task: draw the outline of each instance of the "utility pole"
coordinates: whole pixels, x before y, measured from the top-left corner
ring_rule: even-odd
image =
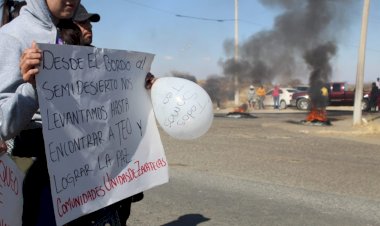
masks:
[[[238,22],[238,0],[235,0],[235,33],[234,52],[234,59],[235,65],[238,61]],[[239,104],[239,81],[238,76],[235,71],[234,78],[234,82],[235,94],[234,96],[235,106],[238,106]]]
[[[361,110],[363,95],[363,87],[364,73],[365,57],[366,43],[367,35],[368,17],[370,4],[370,0],[364,0],[363,13],[362,18],[361,37],[359,51],[359,56],[357,68],[356,84],[355,89],[355,98],[354,105],[353,120],[353,124],[354,126],[359,125],[361,125],[362,121],[362,108]]]

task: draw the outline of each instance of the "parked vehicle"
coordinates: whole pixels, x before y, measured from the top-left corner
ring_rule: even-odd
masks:
[[[304,92],[309,90],[309,86],[307,85],[298,85],[300,86],[295,86],[294,89],[295,89],[299,92]]]
[[[280,96],[279,101],[280,105],[280,109],[284,109],[288,106],[290,105],[290,101],[292,98],[292,96],[297,90],[293,88],[280,88]],[[272,95],[273,91],[273,88],[266,93],[266,95],[264,101],[264,106],[274,106],[274,103]]]
[[[343,82],[334,82],[328,84],[329,92],[329,101],[328,105],[333,106],[353,106],[355,97],[355,92],[347,90],[347,84]],[[308,92],[298,92],[293,94],[290,102],[290,106],[296,107],[300,110],[308,110],[311,108],[311,104],[310,97]],[[368,92],[364,92],[362,102],[362,110],[368,110],[369,106],[369,96]],[[380,106],[380,97],[378,100],[378,106]]]
[[[290,106],[295,107],[300,110],[309,110],[311,105],[310,100],[309,93],[306,91],[300,91],[302,92],[297,92],[292,95],[292,99],[290,101]]]

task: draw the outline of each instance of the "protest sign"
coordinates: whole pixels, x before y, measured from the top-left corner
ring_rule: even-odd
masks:
[[[0,226],[22,226],[22,208],[23,204],[22,193],[22,183],[24,178],[24,174],[19,169],[13,161],[7,154],[2,154],[4,155],[0,155]]]
[[[44,44],[38,44],[43,54],[39,73],[36,84],[43,123],[43,130],[54,208],[57,224],[62,225],[84,214],[89,213],[120,200],[168,181],[168,166],[156,124],[148,91],[144,87],[145,77],[151,66],[153,55],[145,53],[75,46],[64,46]]]

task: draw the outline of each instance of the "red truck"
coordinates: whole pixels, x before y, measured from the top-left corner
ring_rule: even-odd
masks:
[[[349,91],[346,82],[334,82],[328,84],[327,87],[329,87],[329,106],[353,106],[355,97],[355,91]],[[290,106],[296,107],[300,110],[309,110],[311,106],[311,103],[308,91],[304,91],[302,92],[297,92],[293,94],[290,102]],[[369,110],[369,92],[363,92],[362,106],[362,110]],[[377,103],[380,109],[380,98],[379,96]]]

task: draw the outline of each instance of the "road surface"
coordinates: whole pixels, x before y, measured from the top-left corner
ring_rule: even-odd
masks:
[[[131,216],[128,222],[128,226],[153,226],[158,225],[173,226],[216,225],[220,226],[287,225],[380,225],[380,129],[378,115],[364,115],[371,124],[357,128],[351,127],[352,116],[350,112],[330,111],[329,116],[333,126],[315,126],[300,124],[306,113],[299,112],[257,113],[251,118],[229,118],[222,114],[215,118],[210,131],[202,137],[191,141],[177,140],[160,131],[170,168],[170,183],[146,191],[144,200],[133,204]]]

